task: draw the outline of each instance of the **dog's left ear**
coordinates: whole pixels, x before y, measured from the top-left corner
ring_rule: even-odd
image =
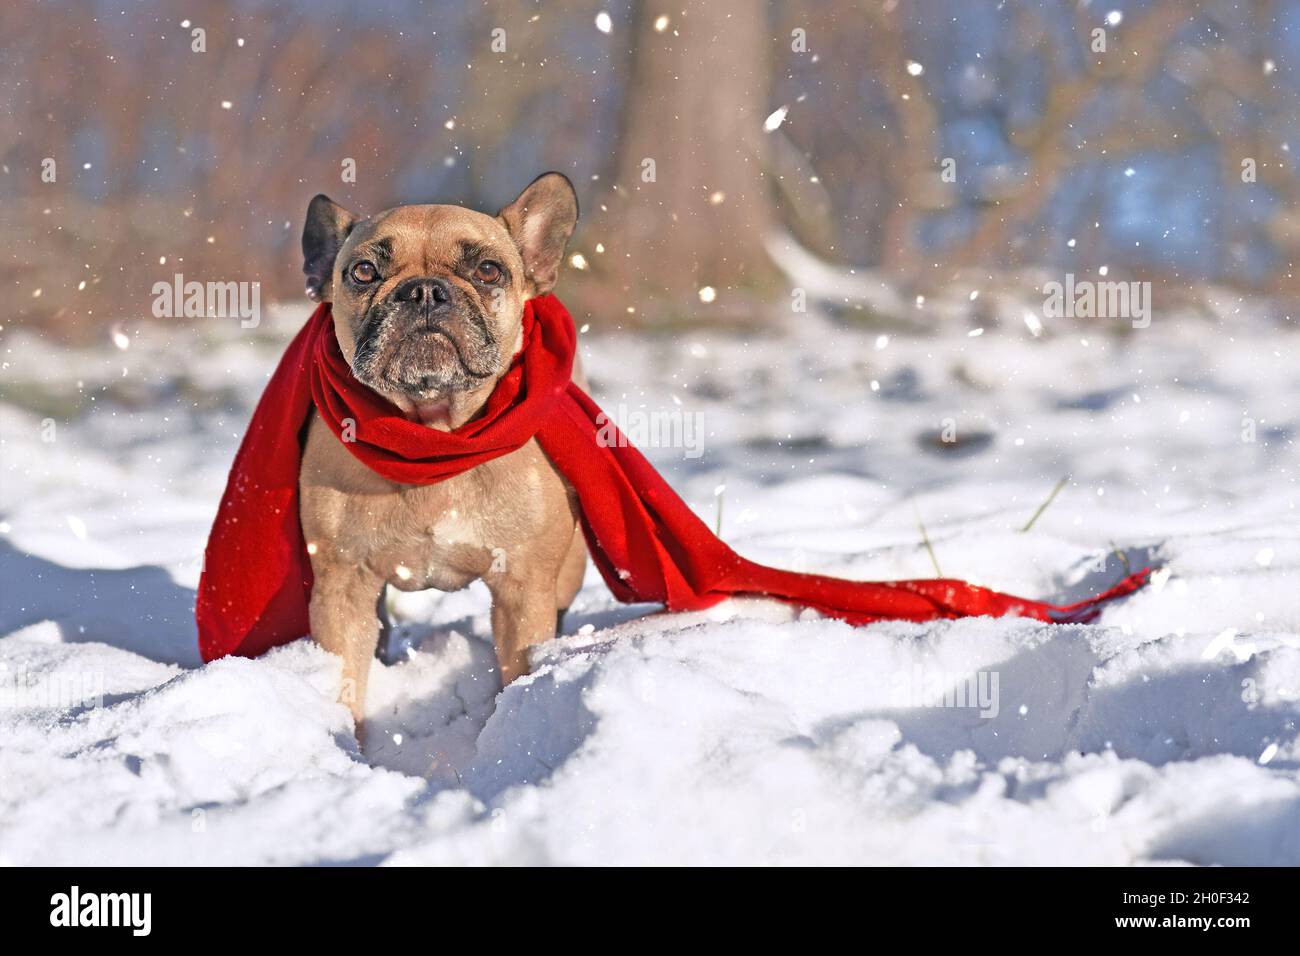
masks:
[[[342,245],[359,219],[355,214],[335,203],[323,194],[318,194],[311,201],[307,211],[302,239],[302,247],[304,259],[303,270],[306,275],[306,295],[315,302],[332,301],[332,279],[335,260]]]
[[[538,177],[511,203],[502,209],[498,215],[520,251],[525,267],[525,286],[530,298],[546,294],[554,288],[566,245],[575,227],[579,212],[575,189],[567,177],[557,172],[547,172]]]

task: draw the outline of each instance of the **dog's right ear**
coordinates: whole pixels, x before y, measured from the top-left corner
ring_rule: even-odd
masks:
[[[302,239],[302,247],[304,259],[303,270],[306,275],[306,294],[312,301],[319,302],[332,300],[332,276],[336,257],[342,245],[358,220],[356,215],[335,203],[323,194],[318,194],[309,202]]]

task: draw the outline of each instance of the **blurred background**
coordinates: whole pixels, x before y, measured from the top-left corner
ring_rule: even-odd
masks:
[[[820,0],[816,2],[563,0],[532,3],[304,0],[198,0],[184,5],[146,0],[8,0],[0,11],[0,214],[5,232],[0,268],[12,323],[63,339],[102,342],[117,324],[148,321],[152,285],[182,271],[188,280],[260,282],[263,302],[301,299],[299,238],[307,200],[319,191],[362,213],[410,202],[455,202],[494,212],[542,170],[559,169],[575,180],[583,207],[575,262],[559,289],[575,313],[600,327],[761,320],[766,304],[788,305],[795,284],[836,312],[871,323],[941,323],[913,303],[958,280],[1033,288],[1066,270],[1152,280],[1157,304],[1174,305],[1213,285],[1270,297],[1289,322],[1300,236],[1300,4],[1289,0]]]

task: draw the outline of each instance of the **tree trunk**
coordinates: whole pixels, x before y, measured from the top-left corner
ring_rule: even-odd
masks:
[[[762,244],[775,220],[774,198],[765,167],[768,135],[762,125],[774,106],[768,100],[770,54],[766,3],[761,0],[716,0],[681,11],[681,5],[655,0],[641,0],[635,17],[633,66],[625,102],[617,179],[598,229],[608,250],[603,262],[619,291],[644,315],[700,315],[705,308],[729,315],[741,310],[750,290],[772,284],[776,274]],[[707,285],[716,290],[716,303],[702,305],[698,291]],[[661,16],[669,18],[666,29],[654,27]]]

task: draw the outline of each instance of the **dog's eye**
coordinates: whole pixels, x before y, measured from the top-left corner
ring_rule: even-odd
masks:
[[[502,274],[502,268],[496,263],[490,260],[486,260],[478,264],[473,276],[480,281],[487,283],[493,283],[499,280]]]
[[[352,279],[361,284],[367,284],[375,281],[378,277],[378,272],[376,267],[372,262],[362,260],[353,265],[350,272]]]

